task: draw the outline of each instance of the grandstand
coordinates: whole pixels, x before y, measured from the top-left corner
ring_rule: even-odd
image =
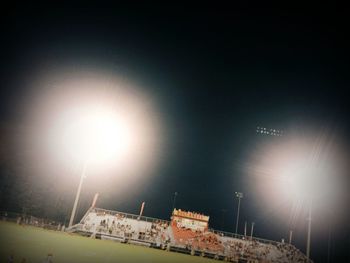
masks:
[[[98,208],[92,206],[83,217],[79,223],[71,227],[69,231],[78,233],[92,238],[105,239],[121,242],[179,252],[233,262],[274,262],[278,263],[301,262],[308,262],[306,256],[293,245],[256,238],[252,238],[225,232],[217,231],[209,228],[209,217],[202,214],[174,209],[172,214],[171,221],[164,220]]]

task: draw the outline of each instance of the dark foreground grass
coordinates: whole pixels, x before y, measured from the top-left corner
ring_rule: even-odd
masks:
[[[14,223],[4,222],[0,222],[0,262],[6,262],[11,253],[15,256],[15,262],[21,262],[22,258],[26,258],[26,263],[39,262],[43,262],[48,253],[53,253],[53,263],[66,263],[119,262],[123,263],[150,262],[158,263],[163,262],[176,263],[180,262],[199,263],[219,262],[210,259],[187,255],[128,244],[124,244],[103,240],[97,240],[72,234],[47,230],[30,226],[20,226]]]

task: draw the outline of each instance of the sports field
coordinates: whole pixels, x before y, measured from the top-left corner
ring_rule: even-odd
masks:
[[[103,240],[97,240],[72,234],[47,230],[30,226],[20,226],[14,223],[4,222],[0,222],[0,262],[5,262],[12,252],[15,258],[15,262],[21,262],[22,258],[26,258],[26,263],[39,262],[43,262],[48,253],[53,253],[53,263],[63,262],[61,263],[100,262],[123,262],[127,263],[136,262],[177,262],[202,263],[219,262],[210,259],[193,256],[144,247]]]

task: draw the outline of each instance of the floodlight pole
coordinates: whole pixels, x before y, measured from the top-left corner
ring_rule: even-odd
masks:
[[[311,235],[311,229],[312,213],[312,198],[309,203],[309,207],[308,224],[307,240],[307,244],[306,251],[308,263],[310,260],[310,251]]]
[[[290,230],[289,235],[289,244],[293,243],[292,242],[292,240],[293,230]]]
[[[76,212],[79,199],[81,191],[83,181],[85,176],[86,170],[86,162],[83,166],[83,170],[81,174],[79,185],[77,191],[76,196],[73,207],[69,223],[69,227],[71,227],[73,224]]]
[[[254,229],[254,227],[255,223],[253,222],[252,221],[251,230],[251,240],[252,240]]]
[[[243,193],[239,192],[235,192],[236,196],[238,199],[238,207],[237,212],[236,225],[235,234],[237,237],[238,227],[239,220],[240,204],[241,198],[243,198]]]
[[[178,194],[178,192],[174,192],[173,204],[171,213],[173,213],[174,209],[175,209],[176,199],[176,198]]]

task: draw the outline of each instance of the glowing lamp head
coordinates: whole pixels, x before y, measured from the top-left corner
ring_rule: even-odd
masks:
[[[88,107],[85,109],[66,113],[68,116],[64,119],[65,123],[62,123],[63,127],[63,132],[62,143],[64,152],[74,159],[79,159],[96,164],[104,163],[108,161],[116,161],[125,155],[127,155],[133,145],[132,136],[132,130],[131,126],[123,116],[118,116],[117,113],[107,109],[101,109],[97,107]]]
[[[315,190],[319,188],[319,184],[323,179],[323,174],[318,172],[316,167],[309,163],[303,156],[299,155],[297,156],[290,156],[290,159],[288,163],[281,164],[280,172],[281,190],[287,194],[292,200],[307,200],[315,195]]]
[[[159,160],[158,156],[162,150],[163,132],[161,125],[161,119],[155,106],[156,102],[155,98],[143,92],[142,88],[129,80],[112,75],[108,72],[83,71],[79,72],[54,72],[37,80],[33,85],[32,101],[29,105],[27,121],[30,127],[35,127],[32,132],[33,136],[28,144],[32,147],[34,141],[38,153],[31,158],[40,160],[42,169],[49,172],[53,172],[64,175],[80,173],[82,165],[87,166],[87,173],[93,178],[101,177],[112,180],[115,176],[120,179],[128,175],[128,181],[146,179],[157,165]]]
[[[260,149],[254,155],[254,163],[249,169],[250,174],[254,176],[253,186],[259,196],[263,196],[269,204],[273,203],[277,205],[286,202],[292,202],[298,204],[306,204],[312,200],[313,204],[321,206],[325,203],[329,201],[337,190],[336,178],[343,173],[342,164],[338,162],[339,156],[337,147],[332,145],[328,140],[315,136],[299,136],[287,137],[283,140],[267,144],[262,144]]]

